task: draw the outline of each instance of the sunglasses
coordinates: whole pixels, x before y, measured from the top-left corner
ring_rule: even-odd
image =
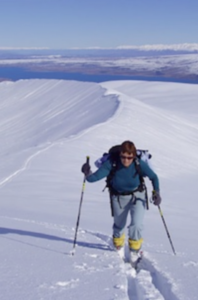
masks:
[[[124,160],[126,159],[127,160],[132,160],[133,158],[133,156],[128,156],[120,155],[120,158]]]

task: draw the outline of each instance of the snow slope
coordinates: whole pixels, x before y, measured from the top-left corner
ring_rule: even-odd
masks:
[[[86,299],[175,300],[196,300],[198,291],[197,282],[198,275],[197,210],[196,197],[198,193],[197,181],[198,169],[198,104],[196,98],[198,91],[198,86],[185,84],[126,81],[111,82],[100,84],[52,80],[22,80],[14,83],[4,81],[0,85],[0,138],[1,142],[0,155],[0,195],[1,202],[0,219],[1,257],[0,299],[4,300],[17,299],[39,300],[60,299]],[[107,192],[101,192],[104,186],[104,180],[94,184],[86,184],[75,256],[71,255],[83,179],[80,169],[87,155],[90,155],[92,169],[94,170],[94,161],[111,146],[131,138],[139,148],[149,149],[153,155],[152,164],[159,176],[163,201],[162,209],[177,255],[173,254],[157,208],[151,204],[145,218],[144,247],[145,258],[143,268],[138,275],[134,278],[128,265],[123,263],[116,253],[111,250],[111,231],[112,223]],[[151,187],[148,181],[149,194]]]

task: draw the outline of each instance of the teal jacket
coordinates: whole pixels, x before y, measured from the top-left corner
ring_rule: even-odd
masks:
[[[112,179],[112,187],[118,192],[127,192],[132,191],[137,188],[140,184],[140,180],[139,176],[136,171],[135,165],[134,161],[129,167],[124,167],[120,160],[118,164],[116,171]],[[107,161],[103,163],[101,167],[95,172],[87,176],[86,180],[89,182],[94,182],[102,179],[108,176],[112,168],[112,164],[110,160],[107,160]],[[147,177],[151,180],[153,188],[155,191],[159,191],[159,182],[158,177],[154,171],[149,167],[147,163],[146,163],[140,159],[141,174],[143,177]],[[137,175],[134,177],[135,173]]]

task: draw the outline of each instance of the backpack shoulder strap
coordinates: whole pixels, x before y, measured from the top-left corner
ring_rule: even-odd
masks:
[[[110,189],[111,189],[111,182],[117,170],[119,161],[120,145],[115,145],[117,146],[113,146],[109,151],[109,159],[112,165],[112,167],[110,172],[106,179],[106,187]]]
[[[140,181],[140,190],[141,188],[144,189],[145,185],[144,179],[142,175],[140,161],[139,157],[138,159],[136,156],[134,160],[136,171],[133,177],[133,178],[137,176],[138,174]]]
[[[149,207],[149,204],[148,199],[147,188],[145,183],[144,178],[142,175],[140,163],[140,159],[136,157],[134,161],[135,163],[136,172],[134,176],[135,177],[138,173],[140,180],[139,192],[140,191],[145,191],[146,201],[146,207],[148,211]]]
[[[132,177],[136,177],[137,173],[140,177],[142,177],[141,172],[140,159],[137,157],[135,157],[134,160],[136,172],[134,176]]]

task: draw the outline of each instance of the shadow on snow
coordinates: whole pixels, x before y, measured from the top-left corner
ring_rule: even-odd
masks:
[[[0,227],[0,235],[6,235],[11,234],[23,236],[27,236],[36,238],[45,239],[53,241],[57,241],[64,242],[71,244],[73,244],[74,241],[71,239],[58,237],[58,236],[41,233],[37,232],[20,230],[19,229],[7,228]],[[87,248],[93,248],[99,250],[112,251],[107,245],[100,243],[94,243],[78,241],[77,239],[76,245]]]

